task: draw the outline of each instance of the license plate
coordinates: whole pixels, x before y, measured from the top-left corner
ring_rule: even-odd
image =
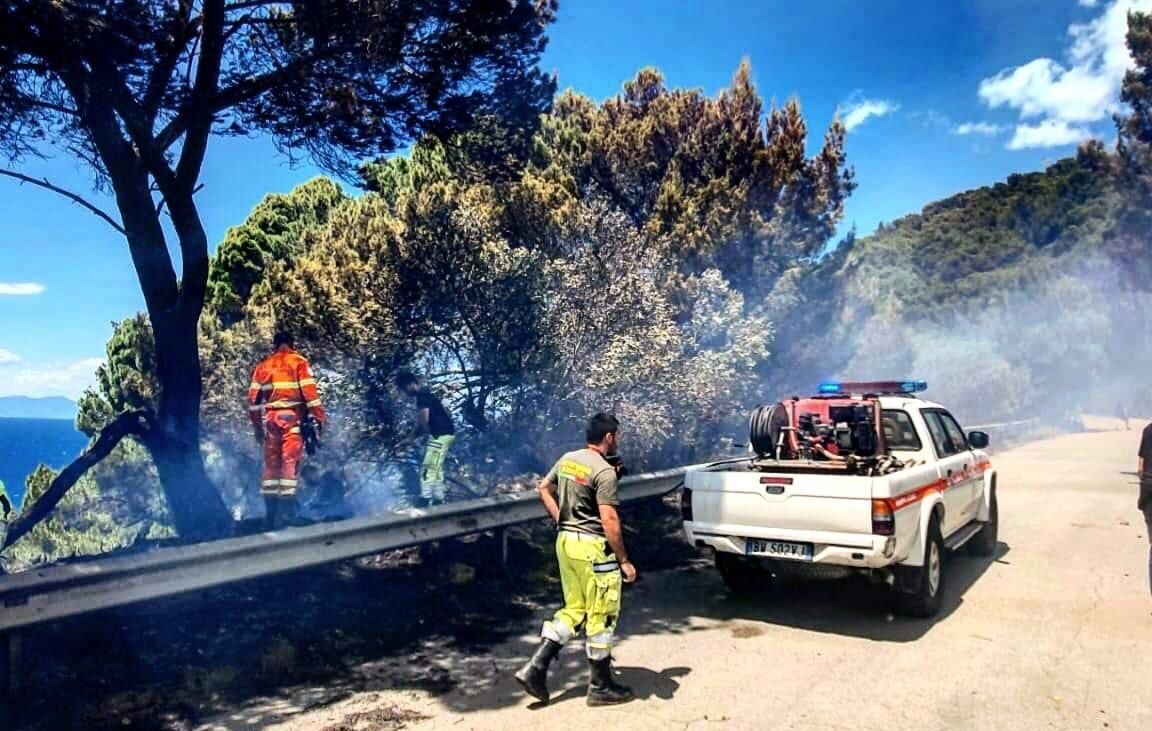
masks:
[[[746,555],[753,556],[766,556],[803,561],[813,561],[813,544],[755,539],[746,539]]]

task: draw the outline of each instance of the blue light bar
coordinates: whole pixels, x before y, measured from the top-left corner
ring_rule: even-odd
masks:
[[[908,394],[921,392],[927,390],[927,382],[920,380],[902,381],[851,382],[829,381],[821,383],[818,389],[819,395],[861,394]]]

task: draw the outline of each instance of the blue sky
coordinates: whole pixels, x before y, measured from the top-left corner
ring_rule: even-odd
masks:
[[[944,2],[829,0],[801,3],[780,0],[676,1],[563,0],[543,66],[558,73],[561,88],[571,87],[599,100],[618,92],[621,83],[646,65],[662,69],[670,86],[699,87],[711,94],[725,86],[742,58],[749,57],[760,93],[769,100],[798,96],[816,143],[837,110],[850,127],[847,149],[860,186],[848,202],[844,230],[855,224],[861,234],[951,193],[994,182],[1014,172],[1034,170],[1074,152],[1076,143],[1090,134],[1111,141],[1119,80],[1129,60],[1123,46],[1124,14],[1128,7],[1152,9],[1152,0],[951,0]],[[77,395],[89,381],[114,321],[131,315],[143,306],[125,243],[111,228],[82,209],[50,193],[0,177],[0,395]],[[198,201],[211,239],[218,242],[268,192],[283,192],[319,173],[313,166],[289,167],[267,140],[218,138],[211,145]],[[70,160],[64,157],[23,166],[22,170],[79,191],[89,191],[92,180]]]

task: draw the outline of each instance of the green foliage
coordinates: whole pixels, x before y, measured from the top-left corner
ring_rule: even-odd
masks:
[[[295,188],[287,195],[274,194],[266,196],[256,207],[242,225],[229,229],[213,258],[209,279],[208,307],[224,322],[230,324],[237,321],[255,286],[262,280],[269,265],[275,261],[289,260],[300,254],[306,232],[326,222],[331,211],[347,199],[338,184],[326,178],[316,178]]]
[[[1079,158],[1062,160],[1043,172],[1011,176],[1003,183],[966,192],[926,206],[922,213],[911,215],[881,229],[846,253],[841,269],[862,283],[876,281],[887,283],[890,271],[905,270],[907,285],[891,288],[905,306],[923,309],[969,301],[982,293],[996,298],[998,283],[1011,283],[1014,278],[1028,279],[1029,274],[1044,274],[1045,266],[1069,253],[1082,255],[1097,250],[1113,220],[1118,196],[1110,181]],[[866,296],[859,298],[866,302],[876,298]],[[999,292],[1012,291],[1004,286]]]
[[[162,159],[190,134],[202,145],[210,133],[236,135],[268,133],[285,149],[309,152],[320,164],[336,169],[349,160],[396,149],[406,140],[498,122],[508,133],[532,124],[554,95],[554,81],[535,67],[546,45],[545,28],[555,19],[555,0],[517,0],[497,3],[456,0],[409,5],[378,1],[285,3],[268,1],[196,4],[126,0],[88,0],[44,8],[32,1],[0,5],[0,151],[14,158],[39,152],[43,141],[67,146],[85,161],[93,160],[105,113],[143,148],[146,142]],[[200,172],[186,148],[175,173]],[[116,174],[115,166],[94,164],[98,174]],[[77,104],[72,96],[87,93],[92,99]],[[63,47],[71,48],[66,61],[58,51]],[[114,86],[122,95],[103,93]]]
[[[106,346],[106,361],[96,369],[96,388],[86,390],[78,403],[77,428],[91,438],[116,416],[127,411],[140,409],[154,414],[159,396],[159,386],[156,374],[156,353],[155,340],[147,316],[141,313],[132,318],[114,324],[113,334]]]
[[[1127,72],[1122,85],[1121,99],[1129,108],[1130,114],[1116,118],[1119,133],[1115,158],[1112,162],[1119,188],[1124,193],[1119,223],[1108,244],[1108,252],[1126,273],[1126,285],[1148,291],[1152,280],[1152,15],[1145,13],[1130,13],[1127,44],[1135,66]]]
[[[109,458],[95,467],[70,490],[50,517],[33,528],[31,532],[5,551],[2,558],[9,571],[25,568],[32,565],[74,557],[99,555],[130,546],[141,540],[168,538],[173,534],[157,476],[142,448],[126,440],[119,445]],[[42,464],[26,480],[25,508],[33,504],[46,490],[57,474]]]
[[[363,165],[360,170],[362,182],[366,189],[379,194],[385,203],[394,211],[399,201],[417,191],[433,185],[454,182],[454,175],[449,163],[448,154],[444,144],[434,138],[426,138],[415,145],[409,155],[399,155]]]
[[[838,120],[832,124],[817,155],[806,158],[808,128],[796,99],[763,115],[763,103],[752,82],[749,64],[743,63],[727,88],[711,99],[698,90],[667,89],[660,71],[647,69],[625,84],[623,92],[599,105],[570,91],[561,96],[542,123],[532,164],[514,195],[521,213],[513,219],[526,229],[524,236],[545,246],[581,201],[603,197],[649,236],[668,239],[680,271],[689,277],[716,267],[738,289],[756,300],[766,297],[788,266],[816,256],[832,234],[854,185],[852,171],[845,167],[844,129]]]

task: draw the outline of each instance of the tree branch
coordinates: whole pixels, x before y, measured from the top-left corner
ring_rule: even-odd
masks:
[[[225,5],[225,11],[228,12],[251,9],[265,6],[279,4],[271,2],[268,0],[250,0],[248,1],[244,1],[229,3]]]
[[[212,109],[213,114],[235,106],[246,101],[253,99],[285,82],[301,68],[312,62],[315,57],[309,56],[294,61],[273,71],[249,78],[221,90],[216,94]],[[166,150],[182,136],[188,128],[189,120],[186,111],[178,115],[156,135],[156,142],[161,150]]]
[[[98,77],[101,85],[110,91],[109,100],[112,107],[121,120],[139,155],[164,195],[173,195],[176,191],[176,179],[164,154],[164,149],[158,146],[152,134],[152,125],[149,119],[149,112],[139,104],[126,84],[119,70],[105,59],[93,59],[91,63],[94,75]]]
[[[143,98],[142,105],[150,124],[155,122],[161,106],[167,86],[179,62],[182,50],[195,38],[200,27],[200,19],[191,17],[194,4],[192,0],[180,0],[180,16],[182,25],[178,33],[174,33],[172,45],[159,59],[151,75]]]
[[[11,177],[25,183],[29,183],[56,193],[69,199],[88,210],[105,221],[122,235],[126,235],[125,228],[109,214],[77,194],[52,184],[46,179],[38,179],[7,169],[0,169],[0,175]]]
[[[30,98],[24,95],[6,95],[0,97],[0,101],[18,104],[24,104],[36,108],[59,113],[66,116],[79,117],[79,113],[76,109],[42,100]]]
[[[5,549],[27,534],[37,525],[47,518],[67,493],[86,472],[108,456],[121,440],[130,435],[143,436],[148,430],[149,416],[143,411],[134,411],[122,414],[101,430],[95,441],[74,461],[60,472],[51,483],[46,491],[33,502],[30,508],[22,512],[16,520],[10,524],[8,531],[0,550]]]
[[[166,199],[162,196],[159,202],[156,207],[156,214],[158,218],[163,210],[166,204]],[[205,187],[205,183],[201,183],[193,189],[192,194],[194,195],[199,192]]]
[[[216,103],[224,50],[225,9],[223,0],[204,0],[202,14],[201,46],[202,50],[188,107],[188,127],[175,172],[176,184],[190,193],[201,170],[217,108]]]

